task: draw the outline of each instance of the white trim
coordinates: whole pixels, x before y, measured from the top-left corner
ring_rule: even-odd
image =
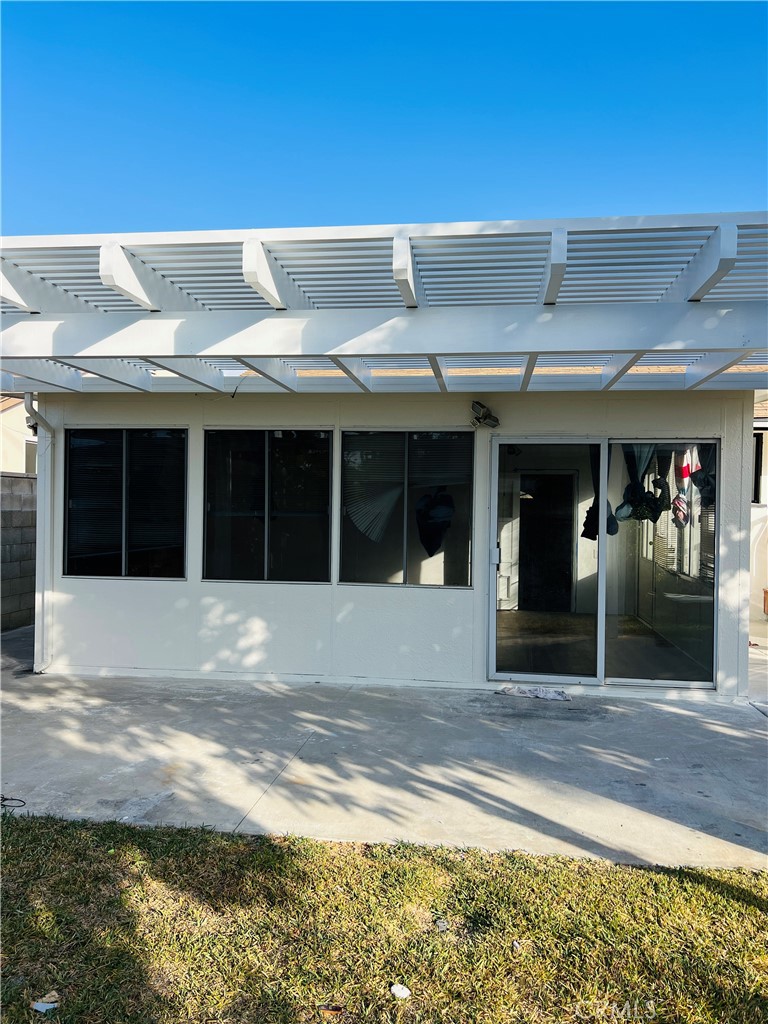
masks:
[[[740,212],[571,218],[551,219],[389,224],[225,230],[4,236],[0,238],[0,246],[10,248],[33,247],[66,248],[92,247],[115,241],[129,247],[133,245],[241,243],[255,236],[265,241],[317,240],[334,239],[348,240],[377,239],[398,234],[429,237],[486,236],[550,232],[557,227],[572,231],[653,231],[661,229],[681,229],[709,226],[713,229],[724,222],[747,226],[766,224],[765,211]]]

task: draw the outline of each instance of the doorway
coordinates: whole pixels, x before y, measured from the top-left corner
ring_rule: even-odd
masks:
[[[578,537],[580,506],[588,501],[591,485],[591,461],[599,465],[599,447],[582,444],[500,444],[498,454],[498,503],[497,512],[499,561],[496,576],[495,641],[493,654],[495,671],[500,674],[529,673],[574,676],[593,680],[597,673],[597,548]]]
[[[712,440],[637,441],[605,440],[597,442],[558,440],[516,442],[496,438],[493,457],[492,582],[491,586],[490,677],[590,684],[650,684],[713,688],[716,675],[715,653],[718,531],[718,445]]]

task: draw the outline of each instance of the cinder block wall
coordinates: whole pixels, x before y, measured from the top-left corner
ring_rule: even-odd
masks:
[[[31,624],[34,620],[35,588],[36,511],[37,478],[33,475],[3,472],[1,476],[0,503],[0,545],[2,550],[0,619],[2,631]]]

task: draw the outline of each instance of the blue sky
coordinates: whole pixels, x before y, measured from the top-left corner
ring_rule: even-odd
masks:
[[[167,230],[695,212],[760,209],[766,205],[766,7],[759,3],[469,3],[25,2],[2,3],[3,90],[2,229],[5,234]]]

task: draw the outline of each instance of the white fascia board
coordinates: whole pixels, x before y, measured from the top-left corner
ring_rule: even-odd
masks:
[[[351,357],[343,359],[337,357],[331,356],[331,361],[349,377],[361,391],[370,393],[374,390],[372,382],[372,373],[370,368],[366,364],[363,359]]]
[[[415,263],[410,239],[408,236],[396,235],[393,239],[393,277],[402,297],[406,308],[415,308],[425,304],[422,285],[418,269]]]
[[[149,392],[153,390],[153,378],[149,371],[141,367],[135,366],[126,360],[109,358],[97,359],[80,358],[82,359],[69,359],[61,361],[75,369],[94,374],[112,382],[123,385],[127,388],[144,392]]]
[[[48,384],[74,392],[82,391],[82,377],[78,371],[69,366],[44,360],[19,358],[9,359],[3,359],[3,368],[15,376],[26,378],[44,384]]]
[[[621,354],[614,357],[603,367],[601,375],[601,390],[609,390],[642,358],[643,352],[637,352],[628,356],[625,354]]]
[[[699,301],[720,281],[733,269],[736,261],[738,238],[738,229],[735,223],[719,224],[704,244],[662,296],[660,301]]]
[[[161,369],[168,370],[185,379],[194,385],[220,393],[227,393],[235,389],[236,382],[226,378],[219,370],[196,358],[173,358],[159,359],[147,357],[147,361]]]
[[[311,309],[312,305],[307,296],[278,263],[269,251],[261,238],[250,238],[243,242],[242,255],[242,271],[244,280],[267,302],[276,310],[297,309]]]
[[[287,365],[280,358],[246,358],[234,357],[246,367],[253,370],[282,389],[288,392],[298,392],[298,377],[293,368]]]
[[[684,388],[688,390],[697,388],[710,381],[715,377],[734,366],[750,355],[760,349],[744,349],[736,355],[728,352],[715,353],[698,360],[685,370]]]
[[[24,313],[72,314],[95,312],[95,307],[45,280],[20,268],[4,258],[0,265],[2,272],[0,276],[1,287],[0,294],[3,300],[17,307]]]
[[[357,225],[284,228],[261,228],[253,226],[246,229],[195,231],[8,236],[0,238],[0,247],[15,248],[70,248],[99,246],[113,242],[129,248],[133,245],[224,244],[241,244],[256,236],[264,241],[329,240],[351,240],[380,239],[397,235],[437,237],[547,233],[559,227],[569,231],[634,231],[700,227],[715,227],[722,223],[734,223],[747,226],[768,224],[766,211],[720,212],[709,211],[702,213],[667,215],[545,219],[524,221],[518,220]]]
[[[8,325],[0,338],[1,353],[7,358],[59,359],[102,357],[161,360],[177,357],[256,359],[309,356],[363,357],[368,356],[589,353],[614,355],[651,351],[697,352],[754,350],[766,344],[766,304],[758,300],[719,305],[714,303],[607,303],[542,306],[460,307],[407,310],[327,310],[271,312],[237,311],[193,313],[182,316],[163,312],[142,316],[115,312],[62,317],[7,316]]]
[[[100,247],[99,258],[99,275],[104,286],[122,295],[148,311],[168,310],[173,311],[204,311],[206,307],[145,264],[137,257],[117,243],[111,242]]]
[[[551,241],[538,296],[538,304],[555,304],[566,271],[567,257],[567,230],[563,228],[554,228],[551,233]]]

